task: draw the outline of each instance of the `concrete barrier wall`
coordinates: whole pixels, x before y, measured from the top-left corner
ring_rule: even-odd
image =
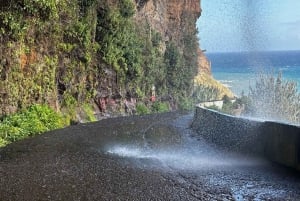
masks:
[[[199,106],[202,107],[208,107],[215,106],[219,108],[222,108],[223,106],[223,100],[219,100],[217,101],[212,101],[199,103]]]
[[[196,107],[192,128],[201,136],[205,138],[206,140],[216,144],[228,150],[258,155],[290,167],[300,170],[300,127],[280,123],[260,121],[251,119],[241,118],[224,114],[201,107]]]
[[[271,160],[300,170],[300,128],[296,126],[273,122],[265,122],[263,128],[263,132],[266,140],[264,145],[265,153],[265,157]]]

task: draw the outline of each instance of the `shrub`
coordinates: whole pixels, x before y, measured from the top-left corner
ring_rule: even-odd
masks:
[[[188,111],[193,109],[194,107],[194,102],[191,98],[183,97],[179,97],[179,108],[183,110],[188,110]]]
[[[93,108],[88,104],[84,104],[83,107],[83,109],[87,117],[87,119],[85,119],[89,122],[92,122],[97,121],[97,120],[94,114]]]
[[[168,112],[169,110],[169,104],[166,102],[161,102],[157,101],[158,102],[154,102],[152,105],[152,112],[160,113],[163,112]]]
[[[1,138],[0,139],[0,147],[2,147],[6,146],[9,142]]]
[[[140,115],[149,114],[150,112],[149,108],[143,103],[138,103],[136,106],[136,111],[138,115]]]
[[[193,93],[193,98],[194,98],[196,102],[201,102],[217,100],[221,93],[222,92],[215,87],[211,86],[207,86],[200,84],[196,86],[195,87]]]
[[[3,146],[9,143],[42,133],[51,130],[64,127],[65,126],[64,121],[61,115],[53,110],[49,106],[43,105],[33,105],[28,108],[20,112],[3,118],[3,119],[0,123],[0,146]]]
[[[135,13],[135,6],[131,0],[123,0],[119,2],[120,10],[121,15],[125,18],[129,18],[133,16]]]

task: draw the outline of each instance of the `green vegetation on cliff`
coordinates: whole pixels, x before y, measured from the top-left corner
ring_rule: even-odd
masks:
[[[181,41],[172,40],[164,41],[160,33],[152,29],[147,22],[137,23],[134,18],[136,10],[134,0],[80,0],[76,1],[66,0],[3,0],[0,7],[0,117],[8,117],[0,122],[0,126],[6,125],[6,119],[14,118],[11,114],[27,109],[36,104],[47,105],[53,109],[62,113],[68,124],[78,121],[78,111],[83,111],[88,120],[94,120],[91,105],[97,105],[101,111],[101,98],[113,99],[112,103],[121,105],[119,107],[111,106],[120,112],[124,112],[123,100],[133,98],[153,112],[168,110],[166,101],[170,101],[176,109],[177,104],[185,107],[190,102],[186,99],[191,97],[193,85],[192,81],[197,69],[197,39],[195,31],[187,31]],[[162,101],[155,104],[148,104],[155,85],[156,100]],[[189,23],[193,23],[187,15],[184,19]],[[140,109],[142,114],[146,109]],[[2,141],[7,139],[2,137]]]
[[[196,76],[194,82],[195,82],[195,86],[194,95],[193,93],[194,99],[195,99],[199,102],[211,101],[216,100],[222,100],[224,96],[226,96],[230,98],[234,98],[234,94],[230,91],[230,89],[226,87],[219,82],[214,79],[211,75],[205,73],[201,73]]]
[[[94,69],[94,65],[91,58],[96,54],[98,45],[93,43],[93,39],[95,31],[94,25],[96,21],[94,17],[95,13],[91,10],[82,13],[80,6],[70,1],[33,1],[35,0],[21,1],[6,1],[1,6],[0,18],[1,32],[0,39],[2,43],[0,55],[1,62],[0,69],[1,74],[0,85],[0,108],[1,114],[8,114],[12,113],[36,103],[43,104],[47,104],[56,109],[65,102],[69,97],[73,97],[77,102],[83,102],[89,99],[93,93],[92,87],[95,82],[91,76]]]
[[[114,1],[98,0],[80,0],[76,2],[68,0],[56,1],[52,0],[46,1],[42,0],[6,1],[0,5],[0,40],[2,44],[0,57],[1,61],[0,70],[1,74],[0,85],[0,110],[2,115],[13,113],[34,103],[47,104],[56,109],[63,108],[63,111],[71,113],[79,105],[104,96],[125,98],[126,94],[142,100],[151,96],[151,89],[155,85],[159,97],[172,96],[177,102],[182,97],[190,97],[192,87],[192,79],[197,70],[196,55],[190,52],[196,52],[197,44],[196,33],[186,33],[181,46],[176,45],[179,41],[172,41],[168,42],[162,41],[159,33],[152,29],[146,24],[136,24],[133,18],[135,11],[135,4],[130,0],[118,0]],[[162,46],[166,46],[166,51],[162,50]]]

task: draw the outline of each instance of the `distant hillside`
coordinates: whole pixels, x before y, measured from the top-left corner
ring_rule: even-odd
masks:
[[[227,96],[230,98],[234,98],[234,95],[232,91],[228,88],[222,84],[218,81],[214,79],[211,75],[204,72],[203,73],[199,73],[195,78],[195,86],[196,88],[199,87],[201,88],[203,92],[201,93],[207,93],[202,95],[203,99],[206,99],[201,101],[220,100],[225,96]]]

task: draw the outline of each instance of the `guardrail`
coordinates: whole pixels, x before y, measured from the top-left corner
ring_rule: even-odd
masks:
[[[298,126],[281,123],[248,118],[239,117],[228,115],[199,106],[196,107],[192,128],[193,128],[196,132],[207,140],[220,146],[228,150],[252,154],[264,157],[272,161],[300,170],[300,127]]]
[[[224,101],[222,100],[216,100],[214,101],[210,101],[204,102],[197,104],[201,107],[208,107],[215,106],[221,109],[223,106]]]

